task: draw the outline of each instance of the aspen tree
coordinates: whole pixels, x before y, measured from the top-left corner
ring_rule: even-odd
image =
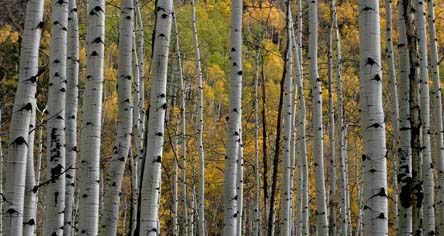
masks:
[[[399,111],[400,123],[399,134],[400,138],[397,156],[398,156],[398,188],[400,189],[399,194],[399,222],[398,235],[403,236],[410,236],[412,232],[412,195],[411,191],[412,179],[412,165],[411,136],[410,111],[409,107],[410,87],[408,74],[410,66],[408,45],[407,38],[404,1],[398,1],[398,9],[399,41],[398,45],[400,58],[399,62]]]
[[[21,47],[18,84],[12,112],[9,137],[8,156],[5,176],[12,176],[6,179],[3,194],[4,203],[3,208],[4,216],[2,225],[4,235],[13,236],[19,236],[23,235],[24,194],[25,189],[26,164],[28,149],[29,126],[31,121],[32,111],[32,107],[36,92],[38,72],[38,63],[41,31],[44,25],[43,18],[43,11],[44,1],[40,0],[29,0],[26,5],[24,28]]]
[[[237,202],[237,222],[236,235],[243,235],[245,224],[243,221],[245,219],[244,214],[244,205],[243,200],[244,202],[243,189],[244,174],[243,167],[244,163],[243,154],[243,150],[242,125],[242,117],[240,120],[239,136],[240,138],[238,149],[237,172],[236,180]]]
[[[36,186],[35,182],[34,159],[34,151],[36,123],[36,99],[34,99],[32,110],[31,121],[29,126],[28,147],[27,162],[26,171],[25,192],[23,224],[23,235],[30,236],[35,235],[36,227],[37,204],[36,199],[37,192],[34,187]]]
[[[46,208],[44,235],[63,235],[65,199],[65,172],[67,169],[65,165],[65,109],[66,87],[67,37],[68,17],[68,1],[52,0],[51,31],[50,52],[50,63],[48,97],[48,107],[47,138],[48,142],[47,161],[47,177],[51,180],[48,185],[46,191],[46,206],[52,206]]]
[[[139,234],[146,235],[158,235],[160,232],[159,223],[159,205],[161,182],[161,169],[164,138],[164,122],[167,105],[166,100],[167,68],[173,9],[173,1],[171,0],[157,2],[156,11],[156,24],[154,34],[153,56],[152,65],[152,78],[150,99],[147,141],[144,168],[144,172],[142,180],[141,199],[141,208],[140,229]]]
[[[337,22],[336,9],[334,5],[334,10],[335,12],[334,17],[336,48],[336,58],[337,68],[336,68],[338,107],[338,113],[339,135],[339,145],[340,169],[340,184],[341,182],[340,191],[340,201],[341,217],[339,235],[346,236],[350,233],[348,225],[350,224],[349,211],[349,207],[350,203],[349,198],[348,172],[347,157],[347,149],[346,136],[347,130],[345,122],[344,103],[343,99],[342,78],[342,60],[341,45],[339,29]]]
[[[287,48],[285,62],[286,71],[284,85],[284,125],[283,148],[282,179],[282,181],[280,223],[280,236],[289,236],[291,233],[290,205],[291,197],[290,177],[291,167],[291,155],[290,151],[291,146],[292,126],[293,122],[292,118],[293,116],[292,112],[293,108],[292,99],[292,53],[293,48],[291,38],[291,26],[292,22],[290,18],[291,16],[290,3],[286,0],[286,17],[287,23],[286,27],[287,35]]]
[[[392,0],[385,0],[386,20],[386,47],[385,52],[386,50],[389,72],[389,80],[391,99],[391,111],[392,115],[391,120],[393,126],[394,140],[393,155],[395,170],[397,166],[397,147],[399,146],[400,138],[399,132],[400,132],[399,114],[398,97],[398,86],[396,76],[395,59],[393,49],[392,24]],[[397,190],[396,174],[394,174],[393,180],[393,195],[397,197],[394,198],[394,218],[395,232],[397,232],[398,221]]]
[[[443,133],[442,110],[441,92],[440,83],[439,67],[438,58],[437,43],[434,8],[435,4],[434,0],[428,0],[428,18],[430,50],[430,68],[431,68],[433,84],[431,92],[433,107],[432,134],[434,137],[435,152],[434,150],[435,158],[431,158],[437,162],[437,193],[436,206],[438,213],[438,217],[437,221],[438,225],[436,230],[438,235],[441,235],[444,231],[444,165],[443,152],[444,148],[443,141]]]
[[[422,228],[425,235],[435,235],[435,226],[434,177],[434,170],[431,155],[431,151],[430,136],[431,132],[430,123],[430,106],[429,81],[427,49],[427,40],[426,21],[425,2],[422,0],[418,0],[416,3],[415,22],[418,41],[419,63],[420,74],[419,78],[420,88],[420,114],[422,137],[421,151],[422,157],[422,176],[424,193],[423,216]]]
[[[113,153],[109,169],[105,178],[104,198],[102,222],[102,234],[107,235],[115,235],[117,231],[119,211],[120,199],[122,184],[126,160],[128,156],[131,143],[131,136],[133,117],[133,106],[131,97],[132,59],[133,20],[134,0],[121,0],[121,8],[119,30],[119,52],[117,88],[118,116],[117,129],[116,144],[113,149]]]
[[[259,161],[259,118],[258,109],[259,111],[258,102],[258,91],[259,69],[259,60],[261,53],[261,48],[259,48],[257,54],[255,58],[255,68],[254,91],[254,121],[255,125],[254,130],[254,139],[255,167],[255,191],[254,214],[253,230],[252,235],[255,236],[259,236],[260,232],[261,213],[260,202],[260,184]]]
[[[409,102],[411,138],[410,142],[412,153],[412,178],[411,189],[412,203],[412,233],[422,233],[422,225],[423,215],[422,217],[423,200],[421,166],[421,126],[420,93],[419,65],[418,54],[418,47],[415,18],[416,6],[415,1],[411,0],[403,0],[404,11],[402,12],[405,20],[409,61],[409,69],[408,73],[409,87]]]
[[[335,122],[333,92],[334,83],[333,80],[333,26],[335,19],[335,0],[330,0],[330,20],[328,32],[328,95],[329,107],[328,105],[329,143],[329,164],[328,168],[329,174],[328,173],[329,179],[329,236],[336,236],[337,229],[336,216],[336,163],[335,148],[336,144],[335,133]]]
[[[388,206],[387,183],[385,132],[384,114],[382,104],[382,71],[381,62],[379,1],[377,0],[359,0],[360,59],[360,83],[361,85],[360,92],[361,126],[363,139],[363,173],[365,181],[362,198],[364,205],[363,211],[364,235],[388,235]]]
[[[86,51],[87,57],[85,89],[83,93],[83,110],[81,139],[80,141],[81,151],[79,195],[79,217],[78,229],[79,235],[98,235],[99,211],[100,177],[100,151],[102,112],[102,94],[104,77],[103,76],[104,45],[105,37],[105,0],[88,1],[87,10],[87,20]]]
[[[318,72],[317,58],[318,56],[317,48],[318,44],[318,14],[317,9],[318,5],[317,0],[309,2],[309,71],[311,84],[311,88],[313,108],[313,126],[314,144],[313,148],[314,156],[316,200],[316,213],[318,229],[318,236],[324,236],[328,235],[328,228],[326,196],[324,181],[323,141],[322,112],[322,94],[321,83]]]
[[[203,92],[202,77],[201,60],[198,37],[196,22],[195,1],[191,0],[192,8],[192,25],[194,44],[196,62],[197,82],[197,96],[198,100],[197,123],[197,145],[199,156],[199,174],[198,205],[198,235],[205,236],[205,195],[204,197],[205,189],[205,163],[204,159],[203,136],[204,123],[203,118]]]
[[[238,212],[237,211],[237,197],[236,186],[238,147],[240,145],[241,111],[242,89],[242,5],[243,5],[241,0],[232,0],[231,33],[230,46],[231,44],[230,57],[231,66],[230,81],[229,112],[227,119],[228,123],[227,130],[227,135],[226,154],[224,166],[224,215],[223,236],[236,236],[236,228]]]
[[[67,42],[68,46],[67,51],[67,97],[65,105],[66,109],[66,118],[65,122],[66,130],[66,161],[65,165],[68,169],[66,173],[66,183],[64,219],[64,235],[69,236],[73,235],[74,225],[73,218],[74,198],[76,174],[77,144],[77,117],[78,95],[79,54],[79,40],[78,27],[77,6],[75,0],[69,0],[68,13],[68,29]]]

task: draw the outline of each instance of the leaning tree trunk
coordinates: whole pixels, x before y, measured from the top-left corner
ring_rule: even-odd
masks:
[[[335,18],[335,0],[330,0],[330,22],[328,32],[328,86],[328,97],[329,105],[328,109],[329,139],[329,163],[328,167],[329,189],[329,236],[336,236],[337,229],[336,218],[336,171],[335,142],[336,144],[335,135],[335,123],[333,91],[334,82],[333,81],[333,26]]]
[[[24,202],[26,164],[28,149],[29,126],[31,121],[32,112],[32,108],[35,98],[37,85],[39,48],[40,44],[41,31],[44,25],[43,18],[43,12],[44,0],[31,0],[27,2],[26,11],[20,56],[19,79],[11,119],[8,152],[8,160],[6,164],[6,172],[5,176],[10,176],[6,180],[3,195],[4,202],[3,209],[4,214],[2,227],[4,235],[13,236],[19,236],[23,235],[23,224]]]
[[[113,153],[109,169],[106,176],[102,222],[102,235],[116,235],[117,231],[122,183],[125,167],[126,160],[128,156],[131,143],[131,136],[133,117],[133,108],[131,96],[132,58],[133,20],[134,0],[121,0],[121,7],[119,33],[119,52],[117,89],[118,115],[116,145],[114,146]]]
[[[231,45],[230,56],[231,65],[230,84],[229,109],[228,118],[227,135],[226,154],[224,166],[224,217],[223,236],[236,236],[236,230],[237,216],[240,212],[237,212],[237,205],[236,178],[237,168],[238,146],[240,145],[241,111],[242,89],[242,15],[242,0],[232,0],[231,34],[230,45]]]
[[[254,212],[253,231],[252,236],[259,236],[260,232],[261,213],[260,202],[260,184],[259,161],[259,119],[258,108],[259,110],[258,103],[258,91],[259,69],[259,58],[261,54],[261,50],[259,47],[255,60],[255,69],[254,92],[254,121],[255,125],[254,130],[254,142],[255,164],[255,191]]]
[[[76,0],[69,0],[68,27],[67,44],[68,42],[67,57],[67,82],[66,119],[65,123],[66,127],[66,131],[65,135],[66,139],[66,161],[65,165],[68,169],[66,173],[66,184],[65,201],[64,234],[65,236],[69,236],[73,235],[74,227],[73,215],[76,172],[77,146],[77,117],[78,95],[79,54],[79,43],[78,22]]]
[[[103,69],[105,30],[105,0],[97,0],[95,1],[88,1],[87,12],[88,12],[87,21],[87,73],[83,101],[84,105],[81,138],[80,144],[81,144],[80,184],[79,191],[79,216],[78,231],[80,235],[98,235],[100,180],[100,151],[102,111]]]
[[[322,111],[322,95],[321,82],[318,73],[317,59],[318,55],[317,49],[318,43],[318,14],[317,9],[318,5],[317,0],[309,1],[309,60],[311,88],[313,108],[313,130],[314,142],[313,146],[314,158],[315,185],[316,193],[316,213],[318,229],[318,236],[324,236],[328,235],[328,229],[326,195],[324,180],[323,142]]]
[[[394,167],[396,170],[397,164],[397,149],[399,145],[400,138],[399,134],[400,130],[399,129],[400,125],[399,120],[398,91],[397,81],[396,78],[395,59],[393,49],[392,24],[392,0],[385,0],[386,20],[386,51],[389,70],[389,79],[391,99],[391,108],[392,114],[391,121],[393,126],[394,140],[394,147],[392,148],[393,152]],[[395,196],[394,201],[394,219],[395,233],[399,232],[397,228],[398,224],[397,187],[397,182],[393,180],[393,196]],[[393,178],[396,179],[395,174],[392,174]]]
[[[399,221],[398,235],[403,236],[410,236],[412,232],[412,196],[411,192],[412,178],[412,172],[411,147],[410,145],[411,135],[410,112],[409,107],[410,87],[408,74],[410,65],[409,60],[409,53],[407,40],[406,25],[404,13],[404,5],[403,1],[398,1],[398,9],[399,41],[398,45],[400,57],[399,69],[400,67],[399,76],[400,77],[399,84],[399,120],[400,124],[399,133],[400,138],[399,143],[397,157],[398,155],[398,173],[399,203],[400,203],[398,207]]]
[[[435,157],[431,159],[437,161],[437,193],[436,206],[438,213],[438,221],[437,235],[442,235],[444,232],[444,158],[443,152],[444,148],[443,141],[443,132],[442,109],[441,93],[440,82],[439,67],[437,45],[436,30],[435,25],[434,0],[428,0],[428,13],[430,52],[430,67],[432,71],[433,86],[431,92],[433,104],[433,114],[432,127],[435,145]]]
[[[360,55],[360,83],[361,85],[360,92],[361,126],[363,138],[363,173],[365,181],[363,196],[363,200],[365,204],[363,211],[364,235],[388,235],[388,206],[387,183],[386,155],[384,113],[382,103],[382,70],[381,63],[379,3],[378,0],[359,0]]]
[[[339,27],[338,27],[336,11],[336,6],[333,6],[334,12],[334,20],[336,47],[336,67],[337,87],[338,109],[339,137],[339,147],[340,169],[340,184],[341,182],[340,191],[340,204],[341,214],[340,219],[341,227],[340,225],[339,235],[343,236],[347,236],[351,231],[347,230],[350,222],[349,213],[349,203],[350,205],[349,196],[348,173],[348,163],[346,137],[347,132],[346,128],[344,106],[343,96],[342,81],[342,60],[341,45]]]
[[[154,37],[152,68],[152,78],[150,99],[147,142],[146,150],[150,150],[146,153],[141,195],[141,208],[140,229],[139,233],[142,235],[157,235],[160,231],[158,222],[159,220],[159,204],[161,180],[161,169],[164,138],[164,122],[167,105],[166,100],[167,68],[173,9],[173,0],[157,1],[156,12],[157,16]]]
[[[422,216],[423,200],[421,166],[421,127],[422,123],[421,119],[419,86],[420,84],[418,71],[419,72],[418,48],[415,17],[416,5],[414,0],[402,0],[404,9],[403,14],[406,24],[407,42],[409,53],[409,62],[410,66],[408,74],[409,84],[409,103],[411,131],[411,138],[410,142],[412,153],[412,181],[411,185],[412,207],[412,233],[417,234],[422,232]]]
[[[28,148],[26,172],[26,182],[24,203],[23,230],[23,236],[34,236],[36,232],[36,226],[37,222],[36,218],[37,212],[37,189],[33,189],[36,185],[35,182],[34,159],[34,151],[36,124],[36,99],[32,106],[32,113],[31,120],[29,128],[28,144]]]
[[[65,109],[66,87],[67,36],[68,18],[68,2],[62,1],[52,0],[52,14],[51,19],[52,23],[51,30],[50,55],[50,63],[48,97],[48,102],[47,143],[48,148],[47,155],[47,176],[50,180],[46,190],[46,209],[44,235],[63,235],[65,200],[65,172],[67,169],[65,165]]]
[[[291,38],[291,31],[292,23],[291,18],[291,13],[289,1],[286,2],[286,17],[287,23],[286,27],[287,35],[287,48],[285,60],[285,65],[286,69],[284,87],[284,108],[283,112],[284,116],[284,125],[283,148],[282,179],[280,222],[280,236],[290,236],[291,232],[291,219],[290,215],[291,195],[290,179],[291,173],[291,139],[293,127],[292,116],[293,118],[292,89],[292,52],[293,48]]]
[[[430,136],[431,132],[430,127],[430,114],[429,91],[429,78],[428,69],[427,46],[426,16],[424,0],[419,0],[415,3],[417,8],[415,14],[417,35],[418,39],[419,58],[420,76],[419,80],[420,84],[420,114],[422,137],[421,154],[422,152],[422,175],[424,196],[423,201],[424,201],[423,216],[423,220],[422,224],[424,235],[435,235],[435,226],[434,177],[434,170],[431,155],[431,151]]]
[[[204,158],[203,139],[203,131],[204,127],[203,116],[203,91],[202,78],[201,59],[199,45],[196,22],[195,1],[191,0],[192,8],[192,24],[194,44],[196,60],[197,84],[198,88],[197,93],[198,102],[197,121],[197,146],[199,157],[199,178],[198,201],[199,204],[198,209],[198,235],[205,236],[205,195],[204,197],[205,189],[205,176],[204,172],[205,168]]]

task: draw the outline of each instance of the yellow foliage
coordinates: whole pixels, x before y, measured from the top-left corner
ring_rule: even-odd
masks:
[[[4,43],[8,40],[9,40],[13,43],[17,43],[17,42],[19,38],[20,34],[12,29],[11,26],[7,25],[3,26],[5,27],[0,28],[0,44]]]

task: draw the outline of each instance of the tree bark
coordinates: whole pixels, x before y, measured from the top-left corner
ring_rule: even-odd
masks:
[[[425,8],[425,4],[424,0],[418,0],[416,3],[416,10],[415,14],[416,24],[416,30],[418,41],[419,63],[420,72],[419,76],[420,90],[420,113],[422,137],[421,153],[422,155],[422,181],[424,198],[423,199],[423,221],[421,224],[425,235],[435,235],[435,224],[434,179],[434,170],[431,155],[431,151],[430,136],[431,132],[430,127],[430,122],[429,81],[427,47],[426,15]]]
[[[140,234],[145,235],[157,235],[160,231],[158,222],[159,204],[161,181],[161,168],[163,151],[164,135],[164,122],[167,105],[166,100],[167,68],[173,9],[173,2],[169,0],[157,2],[156,11],[156,24],[154,34],[152,69],[152,81],[150,99],[147,142],[144,169],[141,194],[142,199],[141,203]]]
[[[377,0],[359,0],[359,7],[360,50],[360,81],[361,86],[360,91],[361,127],[363,139],[363,177],[365,181],[362,198],[364,203],[363,213],[364,235],[388,235],[388,205],[386,155],[384,114],[382,103],[382,70],[381,63],[379,1]]]
[[[102,223],[102,235],[116,235],[117,231],[121,190],[126,160],[128,156],[131,143],[131,133],[133,126],[133,111],[132,113],[133,106],[131,96],[132,58],[133,20],[134,0],[121,0],[121,8],[119,30],[119,52],[117,87],[118,116],[117,129],[116,144],[113,149],[113,153],[109,169],[105,178],[104,197]]]
[[[410,144],[411,136],[410,111],[409,107],[410,87],[408,74],[410,66],[409,57],[409,52],[407,39],[406,26],[403,1],[398,1],[398,9],[399,41],[398,45],[400,57],[399,72],[400,81],[399,84],[399,109],[400,123],[399,134],[400,138],[398,150],[398,188],[400,189],[399,194],[399,229],[397,233],[401,236],[410,236],[412,232],[412,194],[411,190],[412,184],[412,152]]]
[[[100,153],[102,113],[102,109],[103,71],[104,48],[105,34],[105,0],[88,1],[87,12],[88,12],[87,21],[87,36],[86,40],[87,46],[87,62],[86,69],[87,73],[84,94],[84,100],[82,129],[80,145],[81,147],[80,179],[79,194],[79,216],[78,231],[80,235],[98,235],[99,211],[100,177]]]
[[[237,219],[239,212],[237,212],[237,197],[236,185],[237,167],[238,147],[240,143],[241,113],[242,89],[242,13],[243,5],[241,0],[232,0],[231,33],[230,46],[231,44],[230,57],[231,66],[230,81],[229,111],[227,119],[228,123],[227,130],[226,154],[224,166],[224,219],[223,236],[236,236],[236,229]]]
[[[63,235],[65,200],[65,174],[63,173],[67,168],[65,164],[65,122],[66,118],[65,113],[66,84],[67,40],[68,14],[68,2],[54,0],[52,3],[52,12],[51,19],[52,23],[51,30],[50,53],[50,63],[48,97],[48,111],[47,134],[48,145],[47,158],[47,177],[51,180],[48,185],[46,191],[46,208],[44,234],[49,236],[54,234]]]
[[[34,101],[37,87],[38,63],[41,32],[44,25],[43,18],[43,11],[44,1],[40,0],[31,0],[27,2],[26,11],[20,56],[19,77],[11,120],[9,137],[8,156],[5,176],[10,176],[10,178],[6,178],[3,195],[4,200],[3,209],[4,214],[3,221],[3,231],[4,235],[13,236],[19,236],[23,235],[23,223],[26,163],[29,144],[28,146],[29,126],[31,121],[33,101]]]
[[[434,9],[435,5],[434,0],[428,0],[428,21],[429,31],[430,53],[430,67],[432,71],[432,76],[433,84],[431,94],[433,103],[433,107],[432,134],[434,138],[435,146],[434,156],[433,160],[437,161],[437,193],[436,206],[438,213],[438,225],[436,230],[438,235],[442,235],[444,232],[444,156],[443,152],[444,148],[443,141],[442,105],[441,96],[440,80],[437,45],[435,22],[435,16]]]
[[[314,145],[313,143],[314,160],[316,199],[316,213],[318,229],[318,236],[328,236],[328,228],[326,194],[324,180],[323,142],[322,111],[322,96],[321,81],[319,77],[317,61],[318,54],[317,50],[318,42],[318,14],[317,9],[318,5],[317,0],[309,2],[309,60],[311,88],[313,108],[313,127]]]
[[[73,235],[74,225],[73,219],[74,199],[76,172],[77,146],[77,117],[78,95],[79,54],[79,40],[78,27],[77,6],[75,0],[69,0],[68,19],[68,29],[67,42],[68,46],[67,51],[67,98],[65,106],[66,108],[66,119],[65,123],[66,129],[66,161],[65,165],[68,170],[66,173],[66,180],[65,205],[64,228],[64,235],[69,236]]]

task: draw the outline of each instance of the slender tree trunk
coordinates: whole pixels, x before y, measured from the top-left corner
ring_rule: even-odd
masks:
[[[303,11],[302,4],[302,0],[298,0],[298,17],[297,21],[298,26],[297,29],[297,40],[298,52],[296,72],[298,96],[297,129],[298,139],[298,151],[297,155],[301,162],[301,167],[300,171],[302,176],[301,177],[302,181],[301,186],[299,193],[301,196],[301,207],[302,211],[301,234],[304,236],[310,235],[310,214],[309,199],[310,201],[309,190],[309,176],[307,156],[306,136],[305,132],[306,112],[305,97],[304,90],[303,63],[302,40],[302,15]]]
[[[78,84],[79,62],[79,45],[78,22],[76,0],[69,0],[68,26],[67,45],[68,43],[67,54],[67,98],[65,108],[66,106],[66,119],[65,123],[66,127],[66,161],[65,165],[68,169],[66,173],[66,178],[65,207],[64,230],[64,236],[72,236],[74,229],[73,211],[74,205],[74,198],[76,174],[77,144],[77,117],[78,95]]]
[[[291,188],[290,183],[291,173],[291,139],[293,127],[292,116],[293,118],[292,89],[292,52],[293,48],[291,38],[291,29],[292,25],[290,3],[286,0],[286,16],[287,24],[286,26],[288,43],[286,54],[285,63],[286,71],[284,79],[285,80],[284,85],[284,125],[283,148],[282,179],[281,204],[280,215],[280,236],[290,236],[291,232],[291,218],[290,213],[291,199]]]
[[[363,200],[365,204],[363,211],[364,235],[388,235],[388,206],[387,183],[386,155],[384,114],[382,104],[382,71],[381,62],[379,2],[378,0],[359,0],[360,55],[360,78],[361,82],[360,95],[361,123],[363,139],[363,176],[365,180],[363,195]]]
[[[68,2],[62,1],[62,2],[54,0],[52,3],[52,15],[51,19],[52,23],[51,30],[50,55],[50,74],[48,94],[48,111],[47,134],[48,143],[47,162],[47,175],[51,180],[47,186],[46,199],[46,204],[47,208],[45,216],[45,227],[44,231],[45,235],[63,235],[65,200],[65,172],[67,168],[65,165],[65,110],[66,85],[67,39],[68,15]]]
[[[126,161],[131,144],[131,133],[133,126],[133,114],[132,110],[133,106],[131,97],[132,55],[133,18],[134,0],[121,0],[121,8],[119,34],[119,53],[117,89],[118,101],[118,118],[116,144],[113,149],[113,153],[109,169],[105,178],[104,199],[102,222],[102,235],[116,235],[117,231],[118,221],[121,190]]]
[[[333,27],[335,19],[335,0],[330,0],[330,22],[328,32],[328,85],[329,83],[328,91],[329,111],[328,109],[329,138],[329,175],[328,173],[329,179],[329,236],[336,236],[337,229],[336,214],[336,165],[335,148],[336,144],[335,135],[335,124],[333,91],[334,87],[333,76]]]
[[[198,91],[197,89],[198,105],[198,112],[197,137],[197,142],[199,157],[199,178],[198,201],[199,205],[198,210],[198,228],[199,232],[198,235],[205,236],[205,195],[205,171],[204,153],[203,144],[203,131],[204,127],[203,116],[203,91],[202,78],[201,59],[199,45],[196,22],[195,1],[191,0],[192,8],[192,25],[195,53],[196,61],[197,81]]]
[[[188,234],[188,219],[187,195],[186,184],[187,186],[186,177],[187,177],[186,172],[187,136],[186,138],[186,90],[184,82],[183,74],[183,70],[180,50],[179,43],[179,36],[175,14],[173,14],[173,19],[175,35],[176,45],[175,43],[176,56],[178,61],[179,83],[181,96],[180,107],[181,131],[181,143],[182,147],[181,152],[182,165],[181,163],[182,175],[182,196],[183,194],[182,201],[183,213],[182,217],[183,221],[183,234],[186,235]]]
[[[264,227],[264,231],[266,231],[268,226],[268,215],[269,217],[268,208],[268,203],[269,199],[268,192],[268,167],[267,144],[267,132],[266,109],[266,85],[265,76],[264,59],[262,55],[261,64],[261,83],[262,97],[261,95],[262,105],[261,115],[262,123],[262,149],[263,171],[263,181],[264,203],[264,210],[265,208],[264,217]]]
[[[259,60],[261,53],[261,48],[259,48],[255,59],[255,69],[254,92],[254,103],[253,107],[254,111],[254,120],[255,124],[254,131],[254,136],[255,170],[255,191],[254,214],[253,230],[252,235],[254,236],[259,236],[261,230],[260,225],[261,221],[260,192],[260,183],[259,160],[259,118],[258,109],[259,111],[258,102],[258,91],[259,69]]]
[[[444,161],[443,152],[444,148],[443,141],[443,133],[442,110],[441,92],[437,46],[437,42],[435,25],[434,0],[428,0],[428,13],[430,52],[430,65],[432,72],[433,85],[431,93],[432,97],[433,105],[432,135],[434,136],[435,146],[435,158],[431,158],[437,162],[437,193],[436,206],[438,213],[438,226],[436,230],[438,235],[443,235],[444,231]]]
[[[399,117],[398,94],[398,89],[396,77],[395,60],[393,49],[392,26],[392,0],[385,0],[386,20],[386,51],[389,70],[389,78],[391,103],[392,117],[391,121],[393,126],[394,140],[393,152],[394,166],[396,170],[398,156],[396,151],[398,148],[400,140],[399,130],[400,125],[399,121],[400,117]],[[394,205],[394,217],[395,233],[397,233],[398,220],[397,191],[396,175],[393,173],[394,179],[393,184],[392,189],[393,187]]]
[[[427,45],[426,16],[425,7],[425,3],[423,0],[419,0],[415,3],[417,8],[415,14],[417,35],[418,40],[420,75],[419,81],[420,83],[420,116],[422,128],[422,143],[421,147],[422,157],[422,176],[424,192],[424,197],[423,222],[421,222],[423,229],[425,235],[435,235],[435,224],[434,179],[434,170],[431,155],[430,133],[431,134],[430,126],[429,77],[428,68]]]
[[[150,99],[147,143],[146,150],[150,150],[146,153],[141,195],[141,208],[140,229],[139,234],[144,235],[157,235],[160,231],[158,223],[159,219],[159,206],[158,204],[160,196],[161,178],[161,169],[164,138],[164,124],[165,112],[167,107],[166,98],[167,70],[173,8],[173,2],[169,0],[157,2],[156,11],[157,16],[154,37],[152,68],[152,81]]]
[[[412,182],[412,153],[410,144],[411,136],[410,111],[409,107],[410,87],[408,74],[410,66],[409,57],[409,51],[408,47],[404,9],[405,9],[403,1],[398,1],[399,35],[399,43],[398,45],[400,57],[399,69],[400,67],[399,75],[400,79],[399,86],[399,111],[400,123],[399,134],[400,138],[398,150],[398,186],[400,190],[399,193],[399,226],[398,235],[403,236],[410,236],[412,233],[412,194],[411,190]]]
[[[98,235],[99,211],[100,177],[100,150],[102,114],[102,110],[101,106],[102,102],[103,79],[103,69],[105,30],[105,0],[88,1],[87,10],[88,14],[87,21],[87,73],[84,94],[84,100],[81,140],[80,142],[81,146],[80,182],[79,193],[79,218],[78,231],[80,235]]]
[[[236,186],[237,196],[237,224],[236,235],[243,235],[245,225],[243,221],[245,219],[244,214],[244,206],[243,202],[244,198],[243,194],[243,190],[244,172],[243,167],[244,163],[243,154],[243,148],[242,127],[242,117],[240,118],[239,139],[238,153],[237,168],[237,175],[236,180],[237,188]]]
[[[32,110],[31,121],[29,126],[28,147],[27,161],[26,172],[26,182],[24,203],[23,230],[23,235],[30,236],[35,235],[36,231],[36,222],[37,204],[36,199],[37,191],[34,191],[35,183],[34,158],[34,150],[36,123],[36,101],[35,99],[32,106]]]
[[[345,120],[344,103],[343,99],[342,78],[342,60],[341,45],[339,27],[338,27],[336,11],[336,6],[333,6],[334,12],[334,20],[336,47],[336,58],[337,68],[336,68],[338,107],[339,138],[339,146],[340,168],[340,184],[341,182],[340,191],[340,203],[341,215],[339,235],[344,236],[351,234],[351,231],[348,230],[350,222],[349,213],[349,196],[348,173],[348,165],[346,137],[347,131]]]
[[[419,86],[420,84],[419,76],[418,71],[419,73],[418,46],[414,15],[416,10],[416,4],[411,0],[403,0],[404,13],[403,12],[406,24],[407,42],[409,53],[409,62],[410,66],[408,75],[410,96],[409,97],[410,122],[411,126],[411,138],[410,143],[412,151],[412,184],[411,189],[412,193],[412,235],[418,235],[422,234],[422,210],[423,204],[422,191],[421,160],[421,127],[422,123],[421,118]]]
[[[322,111],[322,95],[321,82],[318,73],[317,57],[318,33],[318,14],[317,9],[318,5],[317,0],[309,2],[309,57],[311,89],[313,108],[313,125],[314,145],[313,147],[314,157],[316,200],[316,213],[318,229],[318,236],[324,236],[328,235],[328,229],[326,195],[324,180],[323,142]]]
[[[230,84],[229,111],[227,119],[228,120],[227,135],[226,154],[224,166],[224,219],[223,236],[236,236],[236,231],[237,217],[239,213],[237,207],[236,175],[237,171],[237,167],[238,147],[240,143],[241,113],[242,87],[242,13],[243,5],[241,0],[232,0],[231,34],[230,45],[231,45],[230,56],[231,65]]]
[[[43,11],[44,1],[40,0],[31,0],[27,2],[21,50],[20,55],[19,78],[12,114],[10,128],[8,152],[8,158],[6,164],[6,171],[5,176],[11,176],[5,180],[5,188],[3,194],[4,203],[3,208],[4,215],[2,224],[5,235],[12,236],[19,236],[23,235],[23,223],[24,203],[26,164],[28,149],[29,126],[31,121],[33,103],[36,94],[38,70],[38,62],[41,31],[44,25],[43,18]]]
[[[132,39],[132,65],[134,81],[134,88],[133,99],[134,103],[133,110],[133,131],[135,135],[135,138],[133,138],[133,147],[130,151],[131,160],[132,196],[132,207],[131,232],[131,236],[133,236],[135,232],[137,224],[137,214],[139,194],[139,164],[140,156],[142,156],[143,150],[143,131],[141,126],[143,118],[141,115],[140,109],[144,109],[141,104],[140,92],[140,88],[141,80],[139,71],[139,63],[136,48],[136,38],[135,33],[133,30]]]

